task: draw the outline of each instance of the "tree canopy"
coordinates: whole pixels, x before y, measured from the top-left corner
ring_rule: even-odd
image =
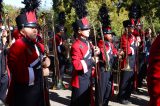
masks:
[[[156,31],[158,31],[160,27],[160,4],[159,0],[86,0],[87,2],[88,17],[90,21],[91,24],[98,24],[97,21],[97,16],[99,9],[103,3],[107,3],[106,4],[109,10],[109,14],[110,16],[112,29],[116,34],[116,35],[120,36],[123,28],[122,23],[124,20],[128,19],[128,9],[131,4],[133,1],[138,3],[141,7],[142,15],[141,20],[143,20],[144,26],[144,28],[150,27],[152,28],[154,27]],[[40,15],[43,11],[48,12],[50,12],[52,15],[54,12],[54,16],[55,24],[59,23],[58,22],[58,14],[62,11],[64,11],[66,14],[66,21],[65,26],[66,26],[69,33],[71,33],[73,32],[72,28],[72,24],[75,20],[77,17],[75,13],[75,9],[73,7],[73,0],[53,0],[53,6],[52,10],[45,10],[39,9],[38,15]],[[11,22],[14,26],[15,24],[15,18],[18,14],[20,9],[18,8],[13,7],[10,5],[5,5],[4,7],[6,12],[7,10],[12,20]],[[52,16],[48,15],[47,18],[48,20],[52,19],[50,17]]]

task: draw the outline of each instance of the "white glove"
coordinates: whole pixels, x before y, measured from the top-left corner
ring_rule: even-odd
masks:
[[[45,57],[42,63],[43,68],[45,68],[49,67],[51,63],[49,58],[47,57]]]
[[[99,55],[100,53],[100,49],[96,46],[94,46],[94,53],[95,55]]]
[[[91,58],[93,59],[95,63],[98,63],[99,61],[99,57],[96,56]]]
[[[43,76],[49,76],[49,68],[43,68]]]
[[[136,46],[139,46],[141,41],[141,40],[140,36],[137,36],[136,41]]]

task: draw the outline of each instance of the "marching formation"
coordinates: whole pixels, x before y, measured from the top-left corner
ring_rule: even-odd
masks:
[[[130,98],[132,93],[143,93],[139,88],[144,86],[143,82],[147,81],[148,92],[150,99],[148,106],[160,106],[160,68],[159,64],[160,60],[160,48],[159,44],[160,38],[157,34],[156,39],[152,39],[152,29],[150,28],[144,29],[143,25],[143,21],[141,21],[141,6],[134,2],[130,5],[128,19],[123,21],[123,30],[120,37],[116,36],[112,29],[110,17],[108,8],[106,4],[102,4],[98,12],[97,20],[92,23],[87,18],[88,14],[86,4],[86,0],[73,0],[73,6],[77,15],[75,22],[72,25],[72,29],[74,33],[71,37],[67,36],[67,29],[65,26],[65,12],[63,11],[59,13],[58,20],[58,25],[54,25],[54,16],[51,16],[52,31],[49,32],[45,18],[45,15],[50,13],[44,13],[38,18],[42,19],[42,23],[38,23],[38,19],[37,11],[40,4],[40,0],[24,0],[22,3],[26,6],[20,10],[20,14],[15,18],[16,23],[16,27],[11,27],[9,14],[3,12],[2,0],[0,0],[0,105],[13,106],[50,106],[49,89],[71,89],[72,93],[71,96],[70,106],[108,106],[110,99],[114,94],[114,90],[117,90],[116,98],[118,102],[124,105],[131,104]],[[71,81],[69,85],[64,84],[65,74],[71,75]],[[52,79],[52,84],[50,88],[48,78],[50,75]],[[114,83],[117,83],[118,87],[116,89]]]

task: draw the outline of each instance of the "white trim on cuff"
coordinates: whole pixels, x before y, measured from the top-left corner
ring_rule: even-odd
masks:
[[[33,68],[29,67],[28,66],[29,74],[29,86],[34,85],[34,82],[35,78]]]
[[[134,52],[134,50],[131,46],[130,48],[132,52],[132,55],[136,54]]]
[[[30,64],[30,67],[32,67],[36,65],[40,60],[40,58],[37,58],[35,61]]]
[[[39,57],[40,53],[37,46],[35,45],[36,52]]]
[[[58,48],[58,52],[61,53],[61,51],[60,46],[56,47]]]
[[[83,68],[84,73],[87,73],[88,72],[88,68],[86,62],[83,60],[81,60],[81,61]]]

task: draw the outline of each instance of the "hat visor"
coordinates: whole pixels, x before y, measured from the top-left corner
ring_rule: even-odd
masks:
[[[37,23],[27,23],[23,25],[25,26],[23,27],[28,27],[33,28],[38,27]]]
[[[86,28],[84,29],[79,29],[82,30],[90,30],[90,28]]]
[[[128,25],[128,27],[134,28],[134,25]]]
[[[78,28],[81,30],[87,30],[91,29],[91,26],[89,25],[87,26],[83,27],[85,26]]]
[[[106,31],[108,32],[104,32],[104,34],[112,34],[114,32],[110,31]]]

